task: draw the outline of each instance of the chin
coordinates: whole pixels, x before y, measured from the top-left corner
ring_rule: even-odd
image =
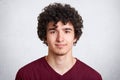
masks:
[[[67,54],[62,52],[60,52],[62,53],[58,52],[55,52],[55,55],[58,56],[63,56]]]

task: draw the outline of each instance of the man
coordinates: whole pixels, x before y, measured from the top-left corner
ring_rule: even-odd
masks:
[[[19,70],[16,76],[16,80],[102,80],[100,74],[90,67],[76,58],[72,56],[72,48],[74,44],[76,44],[80,37],[82,33],[83,23],[82,18],[74,8],[67,4],[53,3],[55,4],[51,4],[44,8],[43,12],[38,16],[38,25],[37,32],[39,37],[48,47],[48,55],[43,57],[39,59],[34,61],[35,62],[30,63],[23,67]]]

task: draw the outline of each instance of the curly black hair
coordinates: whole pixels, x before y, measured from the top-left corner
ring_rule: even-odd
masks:
[[[41,40],[47,45],[46,40],[46,34],[47,26],[49,22],[54,22],[54,24],[57,24],[58,21],[60,21],[64,24],[68,23],[66,22],[71,22],[74,28],[75,36],[76,40],[77,39],[75,43],[77,43],[77,42],[79,39],[82,33],[83,23],[82,17],[78,14],[78,11],[74,10],[76,9],[72,7],[68,4],[55,3],[51,4],[50,4],[42,10],[44,11],[40,13],[37,19],[38,19],[38,23],[37,32],[38,36],[40,39]]]

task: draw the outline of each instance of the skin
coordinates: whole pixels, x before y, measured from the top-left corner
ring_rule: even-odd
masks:
[[[74,29],[73,25],[69,22],[68,23],[64,25],[60,20],[55,26],[53,22],[50,22],[47,27],[47,32],[46,39],[47,37],[46,41],[48,45],[48,56],[47,54],[46,59],[48,63],[58,74],[62,75],[64,74],[72,68],[76,61],[76,60],[72,55],[72,50],[73,44],[76,40],[75,35],[74,37],[75,32],[74,34]]]

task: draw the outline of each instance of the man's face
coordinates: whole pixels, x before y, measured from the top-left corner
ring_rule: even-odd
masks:
[[[46,34],[47,40],[46,40],[48,47],[48,49],[49,53],[59,55],[64,55],[68,53],[72,53],[72,48],[73,44],[76,40],[74,34],[74,30],[73,26],[69,21],[68,23],[64,25],[60,20],[55,26],[53,22],[50,22],[47,27],[47,36]]]

